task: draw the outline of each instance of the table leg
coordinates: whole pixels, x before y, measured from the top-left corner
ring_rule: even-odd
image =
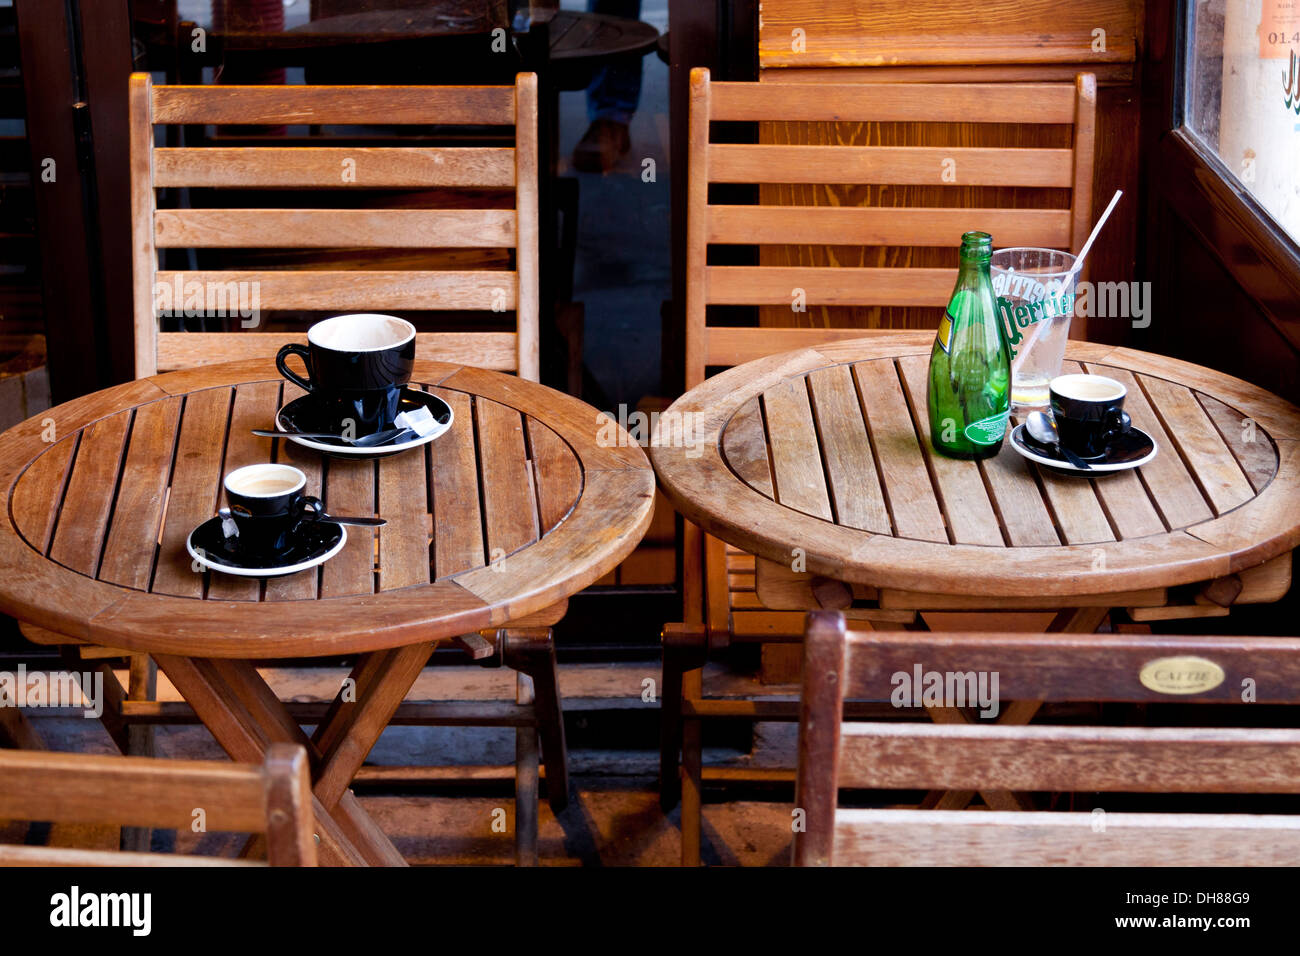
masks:
[[[1103,607],[1062,609],[1048,627],[1048,633],[1094,633],[1109,613],[1110,609]],[[1029,794],[1006,791],[978,791],[989,808],[995,810],[1033,810],[1035,807]],[[975,797],[977,791],[931,791],[922,802],[921,808],[949,810],[964,809]],[[1005,704],[995,723],[1008,725],[1027,725],[1041,707],[1042,701],[1012,701]],[[931,719],[938,723],[981,722],[959,708],[937,708],[925,708]]]
[[[405,865],[401,855],[346,788],[428,659],[433,642],[370,655],[357,666],[367,679],[359,681],[355,703],[336,699],[314,740],[307,737],[259,674],[251,661],[198,659],[159,655],[156,661],[233,760],[259,762],[271,742],[285,741],[305,746],[313,765],[313,808],[316,815],[322,862],[328,865]],[[318,741],[328,742],[325,751]]]

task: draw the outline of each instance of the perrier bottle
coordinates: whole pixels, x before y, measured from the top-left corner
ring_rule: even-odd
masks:
[[[968,232],[962,235],[959,275],[932,349],[928,380],[928,411],[933,448],[950,457],[977,460],[997,455],[1006,429],[1009,409],[1010,352],[997,318],[997,305],[990,274],[992,239],[986,232]]]

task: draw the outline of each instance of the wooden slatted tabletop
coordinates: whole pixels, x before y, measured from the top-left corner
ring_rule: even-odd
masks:
[[[1288,554],[1300,541],[1300,409],[1256,387],[1205,368],[1138,351],[1088,343],[1070,343],[1065,370],[1106,374],[1128,385],[1127,412],[1160,446],[1156,459],[1132,471],[1078,478],[1029,464],[1005,442],[999,456],[977,464],[936,455],[929,445],[925,388],[932,333],[880,333],[871,337],[771,356],[721,373],[684,395],[662,416],[650,453],[664,490],[682,513],[725,541],[787,568],[801,557],[812,574],[900,592],[1023,601],[1044,598],[1062,608],[1081,596],[1119,595],[1223,578]]]
[[[283,440],[254,437],[249,429],[272,427],[275,410],[298,394],[264,359],[205,367],[141,380],[74,400],[0,435],[0,483],[6,504],[0,530],[0,608],[23,621],[90,643],[163,654],[255,658],[354,653],[449,637],[505,623],[557,604],[610,570],[635,547],[652,517],[654,480],[649,464],[634,441],[601,448],[597,411],[575,399],[519,378],[453,364],[418,362],[413,383],[444,398],[455,411],[452,430],[420,450],[374,461],[333,460]],[[344,550],[316,569],[266,581],[198,571],[184,547],[190,531],[224,503],[221,476],[239,466],[273,460],[291,463],[308,474],[307,493],[320,496],[333,514],[381,515],[389,523],[379,530],[351,526]]]

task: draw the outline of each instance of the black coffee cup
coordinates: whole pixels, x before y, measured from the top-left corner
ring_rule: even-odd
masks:
[[[380,314],[353,314],[336,316],[313,325],[308,332],[308,345],[287,344],[278,351],[276,362],[278,370],[287,379],[313,394],[319,403],[322,430],[359,437],[392,427],[399,410],[402,389],[411,379],[415,356],[415,326],[400,318]],[[287,367],[287,359],[294,354],[302,357],[307,374],[305,378]]]
[[[1049,384],[1051,409],[1062,444],[1081,458],[1095,459],[1104,457],[1112,440],[1130,430],[1130,417],[1122,410],[1127,388],[1120,382],[1104,376],[1087,374],[1066,374],[1052,379]]]
[[[320,499],[302,493],[306,480],[304,473],[292,466],[268,463],[245,466],[226,474],[223,484],[237,533],[236,550],[251,556],[272,558],[286,549],[290,535],[305,521],[315,520],[324,511]]]

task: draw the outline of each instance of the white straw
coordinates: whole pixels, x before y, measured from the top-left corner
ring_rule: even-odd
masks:
[[[1083,262],[1100,232],[1122,195],[1122,190],[1116,190],[1107,207],[1099,218],[1076,258],[1074,263],[1062,284],[1064,289],[1070,286],[1070,278],[1079,272]]]

